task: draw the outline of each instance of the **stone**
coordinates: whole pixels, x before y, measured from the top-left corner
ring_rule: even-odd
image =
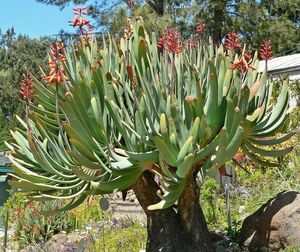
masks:
[[[283,191],[263,205],[254,213],[246,218],[243,223],[241,230],[240,244],[246,246],[251,251],[278,251],[289,246],[300,246],[300,193],[293,191]]]

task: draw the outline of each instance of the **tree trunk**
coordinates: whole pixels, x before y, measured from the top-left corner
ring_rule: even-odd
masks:
[[[147,216],[147,227],[148,235],[146,252],[151,252],[186,252],[191,252],[195,251],[200,252],[209,252],[214,251],[210,239],[209,234],[203,213],[199,203],[199,189],[196,183],[195,176],[190,176],[187,181],[186,186],[178,202],[178,206],[174,206],[167,209],[151,211],[147,210],[147,207],[160,201],[160,198],[155,194],[160,189],[153,176],[150,172],[146,171],[133,186],[133,189],[139,201]]]
[[[212,1],[212,8],[213,18],[212,16],[213,24],[213,31],[212,35],[213,41],[215,45],[219,45],[221,43],[222,35],[222,30],[224,26],[224,21],[226,17],[226,8],[227,10],[226,2],[228,1]]]

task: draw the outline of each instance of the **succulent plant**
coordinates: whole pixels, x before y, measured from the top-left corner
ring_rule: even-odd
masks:
[[[266,72],[258,72],[257,52],[252,59],[245,53],[245,49],[240,53],[225,50],[223,46],[216,47],[210,42],[199,41],[192,46],[183,46],[176,30],[172,34],[176,34],[176,46],[173,38],[165,38],[166,48],[157,45],[158,41],[154,34],[149,35],[144,29],[142,20],[138,18],[132,23],[127,23],[127,33],[118,41],[109,35],[98,44],[95,39],[65,47],[63,67],[66,79],[56,83],[46,84],[33,77],[35,100],[29,102],[29,116],[27,123],[19,118],[23,128],[18,128],[11,132],[15,142],[9,143],[15,180],[11,181],[12,185],[27,193],[32,198],[36,200],[69,199],[69,203],[60,210],[64,211],[77,206],[90,194],[105,194],[126,189],[135,183],[143,173],[148,172],[155,174],[159,181],[161,201],[148,206],[148,210],[163,209],[176,205],[189,181],[190,175],[196,173],[199,179],[217,174],[225,163],[231,160],[240,148],[254,161],[265,166],[278,166],[275,159],[288,153],[291,149],[270,150],[265,147],[282,143],[292,136],[293,132],[283,135],[278,138],[276,134],[287,118],[288,106],[288,80],[282,83],[280,94],[276,101],[272,96],[272,82],[268,81]]]

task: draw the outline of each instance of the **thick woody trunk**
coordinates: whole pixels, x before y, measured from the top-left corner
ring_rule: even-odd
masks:
[[[133,186],[133,189],[137,197],[147,216],[147,222],[148,238],[146,252],[153,252],[159,251],[164,252],[191,252],[195,251],[200,252],[209,252],[213,251],[212,243],[211,243],[207,227],[202,210],[199,203],[199,189],[193,176],[188,179],[187,185],[178,202],[178,206],[162,210],[151,211],[147,210],[147,206],[156,203],[160,200],[156,193],[159,187],[155,181],[153,175],[146,171]]]

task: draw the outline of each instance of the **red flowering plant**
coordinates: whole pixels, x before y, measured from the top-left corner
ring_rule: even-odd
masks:
[[[9,182],[29,197],[40,201],[58,199],[66,204],[60,211],[74,208],[82,203],[90,195],[106,194],[118,191],[126,191],[129,187],[133,189],[147,216],[148,232],[147,251],[157,251],[169,241],[169,251],[214,251],[199,200],[199,180],[204,181],[207,176],[215,177],[234,156],[241,149],[255,162],[273,167],[278,167],[277,159],[291,151],[290,147],[271,151],[265,148],[286,140],[295,133],[290,132],[280,138],[275,137],[287,117],[289,95],[287,81],[283,82],[278,101],[268,96],[270,86],[265,75],[252,70],[259,62],[240,50],[239,36],[231,32],[226,44],[227,50],[234,50],[236,63],[221,46],[215,47],[214,43],[198,43],[196,47],[184,47],[178,29],[169,27],[157,43],[156,35],[147,33],[142,18],[136,18],[132,23],[130,38],[121,38],[119,43],[111,36],[100,45],[96,43],[82,44],[82,49],[75,51],[72,45],[66,52],[66,59],[63,65],[67,77],[64,85],[56,85],[60,92],[56,92],[51,84],[47,86],[35,81],[37,93],[37,105],[31,108],[32,133],[20,128],[12,131],[13,138],[10,145],[15,180]],[[68,86],[72,92],[72,96],[62,96]]]
[[[70,217],[64,212],[60,213],[56,215],[49,216],[42,214],[45,212],[50,212],[55,209],[60,207],[64,204],[58,201],[44,202],[35,202],[26,200],[22,194],[13,194],[5,204],[4,207],[4,211],[9,209],[10,213],[10,218],[9,225],[14,231],[14,237],[19,241],[21,246],[25,246],[29,244],[34,244],[38,243],[42,241],[47,241],[52,235],[65,231],[67,232],[71,230],[72,224],[72,217]]]
[[[128,18],[126,22],[124,27],[123,32],[122,38],[123,38],[128,41],[126,42],[128,43],[132,35],[133,31],[132,27],[132,23],[131,19]]]
[[[83,16],[87,15],[87,8],[89,7],[86,7],[82,8],[75,8],[73,9],[74,13],[74,16],[73,21],[70,21],[71,25],[75,28],[78,28],[79,32],[79,33],[81,36],[84,44],[86,44],[88,43],[90,39],[90,35],[93,33],[94,29],[89,20],[88,20]]]
[[[86,7],[84,8],[74,8],[73,10],[75,15],[73,21],[71,22],[73,27],[78,27],[81,33],[86,33],[93,30],[93,26],[89,23],[91,22],[85,18],[84,15],[87,15],[86,9],[88,8]]]
[[[247,51],[246,53],[244,48],[243,50],[242,47],[240,40],[240,35],[234,32],[232,32],[226,35],[225,48],[230,57],[232,57],[232,62],[231,69],[233,70],[237,70],[242,73],[243,72],[245,72],[249,70],[255,70],[255,68],[251,65],[253,61],[251,54],[252,54],[252,50]]]
[[[33,83],[32,76],[28,73],[24,73],[23,76],[21,83],[21,88],[20,93],[21,95],[23,100],[27,102],[31,102],[34,98],[35,96],[33,86],[34,86]]]
[[[272,44],[270,40],[264,40],[262,44],[259,52],[261,60],[265,60],[265,70],[267,71],[268,62],[272,56],[273,52],[272,51]]]
[[[50,46],[49,62],[48,62],[50,70],[50,71],[49,75],[45,75],[44,78],[48,83],[53,84],[64,83],[66,76],[65,70],[64,69],[62,65],[64,61],[65,63],[66,58],[64,52],[64,47],[62,43],[63,42],[58,42]]]
[[[29,118],[29,103],[32,102],[35,97],[34,86],[32,77],[28,72],[23,74],[23,77],[21,81],[21,87],[20,92],[22,99],[25,103],[25,121],[27,125],[29,130],[31,130],[30,126],[28,122]]]
[[[261,48],[259,52],[260,52],[260,57],[262,60],[266,60],[266,61],[270,59],[272,55],[272,44],[270,40],[264,40],[261,46]]]
[[[158,47],[163,49],[170,53],[177,54],[181,53],[183,48],[183,43],[181,40],[180,34],[178,30],[178,28],[167,28],[159,39],[158,43]]]
[[[252,65],[251,67],[252,60],[251,56],[245,53],[243,54],[242,54],[240,58],[235,60],[232,64],[231,68],[233,69],[231,70],[235,70],[237,69],[241,72],[249,70],[255,70],[255,69]]]
[[[229,51],[233,52],[237,49],[240,49],[241,47],[240,41],[240,37],[237,33],[233,32],[232,32],[226,35],[226,37],[225,48]]]

